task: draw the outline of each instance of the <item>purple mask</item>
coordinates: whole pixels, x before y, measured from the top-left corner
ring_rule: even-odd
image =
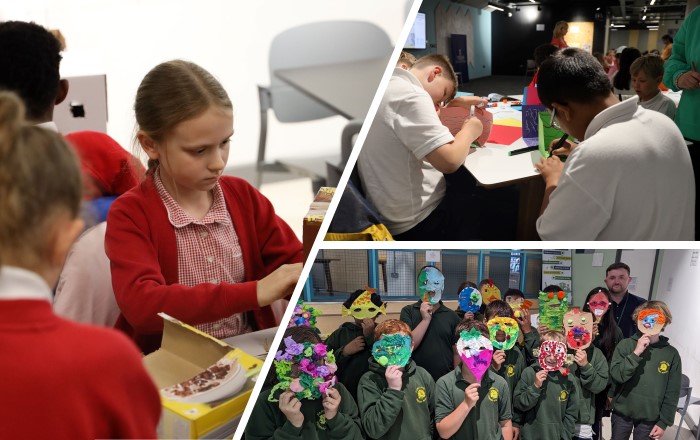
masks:
[[[493,349],[491,341],[477,330],[473,328],[468,331],[461,331],[459,339],[456,344],[457,351],[465,365],[474,375],[477,381],[480,382],[483,376],[489,367],[491,363],[493,353]]]

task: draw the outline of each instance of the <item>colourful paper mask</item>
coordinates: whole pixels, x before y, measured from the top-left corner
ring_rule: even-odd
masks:
[[[403,367],[408,363],[412,352],[411,344],[412,340],[410,336],[398,333],[384,336],[373,344],[372,351],[372,355],[377,362],[383,366],[397,365]]]
[[[557,292],[539,292],[539,321],[540,325],[547,326],[549,330],[553,330],[562,331],[563,316],[568,311],[568,302],[566,293],[562,291]]]
[[[308,342],[296,343],[291,336],[284,339],[286,351],[277,351],[274,363],[278,382],[273,388],[267,400],[275,403],[274,390],[293,391],[297,399],[320,399],[337,381],[335,375],[337,368],[333,351],[327,351],[326,345],[322,343],[314,344]]]
[[[365,287],[363,292],[351,303],[349,308],[346,306],[347,302],[341,305],[342,316],[346,316],[350,315],[357,319],[373,318],[379,314],[386,314],[385,307],[386,303],[381,303],[381,301],[377,300],[376,289]],[[377,305],[378,301],[381,305]],[[374,296],[375,301],[372,300]]]
[[[562,367],[565,360],[567,349],[564,343],[556,341],[542,341],[539,351],[539,363],[542,368],[547,371],[555,371]]]
[[[489,279],[488,284],[484,285],[481,289],[482,298],[484,303],[487,304],[495,300],[501,300],[501,293],[499,288]]]
[[[432,266],[427,266],[422,268],[418,277],[418,292],[420,297],[423,302],[428,302],[431,304],[436,304],[440,301],[442,293],[444,289],[444,276],[440,270]]]
[[[596,320],[600,320],[607,311],[610,305],[610,303],[607,297],[603,292],[599,291],[593,295],[589,298],[588,305],[590,309]]]
[[[514,316],[519,319],[522,315],[522,310],[528,309],[532,306],[532,302],[521,297],[517,295],[506,295],[505,300],[511,307],[514,311]]]
[[[662,311],[657,309],[646,309],[639,312],[637,320],[637,328],[644,334],[650,335],[655,335],[660,333],[664,326],[666,321],[666,317]]]
[[[477,313],[482,305],[482,298],[481,294],[477,289],[470,287],[465,287],[459,294],[458,300],[460,309],[466,312]]]
[[[468,331],[461,331],[459,339],[456,344],[457,351],[465,365],[474,375],[478,383],[489,367],[491,363],[493,352],[493,347],[490,340],[485,337],[477,330],[473,328]]]
[[[515,345],[519,334],[519,328],[517,323],[513,318],[498,317],[490,320],[487,323],[490,335],[490,340],[494,349],[509,350]]]
[[[591,344],[593,328],[593,316],[591,313],[579,311],[578,307],[567,312],[564,316],[563,320],[564,332],[566,335],[567,341],[567,345],[574,350],[581,349],[585,349]]]
[[[300,299],[294,309],[288,327],[303,326],[309,327],[319,334],[320,332],[316,326],[317,318],[320,314],[320,311],[308,305],[304,304],[303,300]]]

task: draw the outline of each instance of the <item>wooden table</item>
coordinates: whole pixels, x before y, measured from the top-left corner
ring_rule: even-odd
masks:
[[[275,71],[275,75],[334,111],[348,119],[364,119],[368,111],[388,63],[390,53],[384,58],[376,58],[345,63],[340,63],[279,70]]]
[[[510,145],[503,145],[487,143],[484,148],[480,148],[468,155],[464,165],[482,187],[489,188],[495,188],[512,185],[518,185],[520,190],[518,216],[516,236],[518,240],[536,241],[540,239],[536,230],[536,221],[538,217],[544,193],[544,182],[534,165],[540,161],[542,156],[538,150],[509,157],[507,152],[528,146],[521,137]],[[518,110],[500,109],[494,109],[494,120],[510,118],[521,119],[521,114]]]

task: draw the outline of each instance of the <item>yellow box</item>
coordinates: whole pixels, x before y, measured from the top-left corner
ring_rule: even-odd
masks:
[[[160,349],[144,357],[144,363],[156,385],[160,389],[183,382],[201,373],[222,358],[235,358],[247,372],[247,378],[242,391],[229,399],[212,403],[185,403],[171,400],[161,395],[163,411],[158,428],[158,438],[217,438],[230,437],[248,401],[257,376],[262,366],[263,361],[239,349],[231,346],[195,328],[165,314],[161,313],[164,323],[163,339]]]

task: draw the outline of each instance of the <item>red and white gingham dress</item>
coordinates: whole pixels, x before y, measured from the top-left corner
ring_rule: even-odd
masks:
[[[220,185],[217,183],[213,190],[213,203],[209,211],[202,220],[194,219],[182,209],[163,186],[158,170],[154,175],[154,181],[158,192],[165,205],[170,222],[174,226],[178,253],[178,271],[179,283],[190,287],[204,283],[238,283],[245,279],[245,270],[239,240],[228,212]],[[214,322],[196,325],[195,327],[219,339],[250,332],[251,328],[243,312]]]

